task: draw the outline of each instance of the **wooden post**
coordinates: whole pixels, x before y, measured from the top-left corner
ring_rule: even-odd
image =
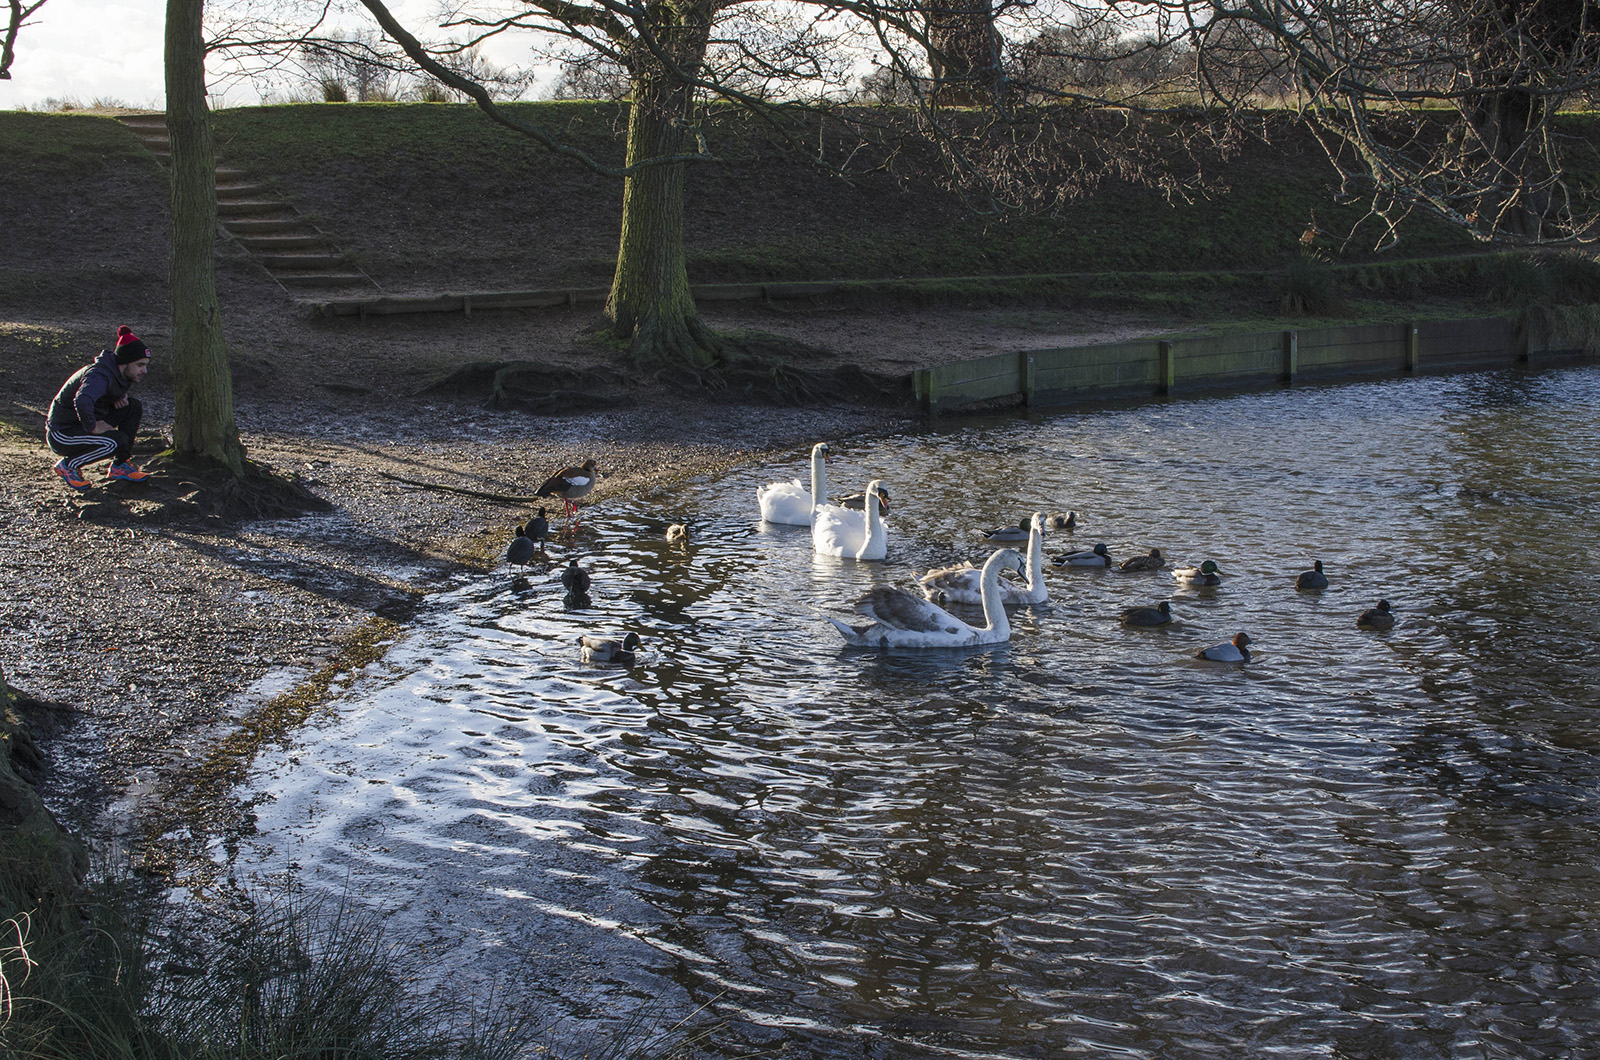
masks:
[[[1035,356],[1033,352],[1028,352],[1023,355],[1024,361],[1022,368],[1022,392],[1024,404],[1028,406],[1034,405],[1034,400],[1036,381],[1036,373]]]
[[[1283,375],[1283,382],[1293,382],[1297,372],[1298,344],[1298,332],[1293,330],[1283,332],[1283,352],[1284,356]]]
[[[1175,367],[1172,342],[1164,340],[1158,341],[1159,379],[1158,393],[1169,394],[1173,392],[1175,385]]]
[[[1415,372],[1418,366],[1420,355],[1420,327],[1414,323],[1407,325],[1406,331],[1404,365],[1404,370],[1408,372]]]
[[[928,369],[915,369],[912,374],[913,393],[915,401],[924,413],[931,414],[934,410],[932,404],[931,382],[932,372]]]
[[[470,295],[463,295],[462,300],[462,311],[464,317],[470,317],[472,309],[472,300]]]

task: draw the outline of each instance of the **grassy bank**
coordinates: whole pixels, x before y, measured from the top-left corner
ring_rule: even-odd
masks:
[[[1344,316],[1374,312],[1373,302],[1480,301],[1510,290],[1451,227],[1417,214],[1400,227],[1400,247],[1375,255],[1381,229],[1359,203],[1338,199],[1339,184],[1320,147],[1286,117],[1263,116],[1256,135],[1223,149],[1174,156],[1171,165],[1194,190],[1185,197],[1110,176],[1050,211],[1006,217],[978,214],[944,185],[932,160],[909,146],[870,169],[845,180],[748,119],[729,114],[711,124],[718,161],[691,166],[685,221],[691,279],[698,283],[859,280],[855,299],[969,305],[1011,302],[1156,311],[1202,322],[1307,310]],[[295,204],[391,294],[597,286],[610,282],[618,233],[622,186],[490,123],[470,104],[297,104],[222,110],[215,115],[219,155]],[[28,259],[0,263],[0,298],[69,300],[86,289],[121,290],[130,304],[159,298],[149,273],[106,247],[161,248],[165,234],[165,178],[127,130],[105,116],[4,113],[0,129],[18,178],[10,200],[21,245],[40,248]],[[513,109],[608,163],[620,160],[623,110],[614,104],[554,102],[513,105]],[[1563,120],[1579,196],[1600,192],[1600,116],[1574,113]],[[840,127],[808,128],[802,138],[837,162],[854,143]]]

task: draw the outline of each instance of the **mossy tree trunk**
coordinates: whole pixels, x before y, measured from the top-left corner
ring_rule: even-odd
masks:
[[[172,365],[175,395],[173,442],[178,457],[222,464],[237,477],[243,476],[245,453],[235,423],[231,377],[214,278],[216,208],[214,147],[206,93],[202,28],[203,0],[168,0],[165,39],[166,120],[171,142],[171,248],[169,274],[172,309]]]
[[[617,337],[629,340],[634,361],[641,366],[676,367],[698,371],[713,368],[718,360],[719,340],[699,319],[687,277],[684,231],[685,162],[649,166],[625,178],[619,253],[606,311]],[[627,163],[684,153],[695,101],[693,88],[683,80],[699,69],[709,39],[711,12],[699,4],[681,6],[661,5],[659,43],[676,60],[670,64],[651,54],[639,55],[634,65],[627,145]]]

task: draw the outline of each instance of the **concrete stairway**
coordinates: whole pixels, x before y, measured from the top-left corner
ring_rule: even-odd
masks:
[[[283,289],[294,297],[314,300],[331,296],[351,297],[382,290],[377,283],[294,207],[275,195],[269,187],[252,181],[245,171],[219,163],[216,168],[217,217],[222,230],[250,254]],[[163,114],[129,114],[120,119],[164,165],[170,161],[170,142]]]

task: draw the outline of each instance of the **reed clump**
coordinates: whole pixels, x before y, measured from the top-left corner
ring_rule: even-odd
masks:
[[[26,908],[0,921],[0,1055],[17,1060],[479,1060],[506,1060],[534,1054],[538,1028],[526,1017],[474,1007],[467,999],[413,991],[426,974],[406,950],[388,943],[374,916],[342,903],[269,902],[225,919],[180,911],[164,902],[156,889],[130,879],[95,881],[72,896],[29,903],[26,882],[9,873],[0,882],[0,898],[6,909]]]

